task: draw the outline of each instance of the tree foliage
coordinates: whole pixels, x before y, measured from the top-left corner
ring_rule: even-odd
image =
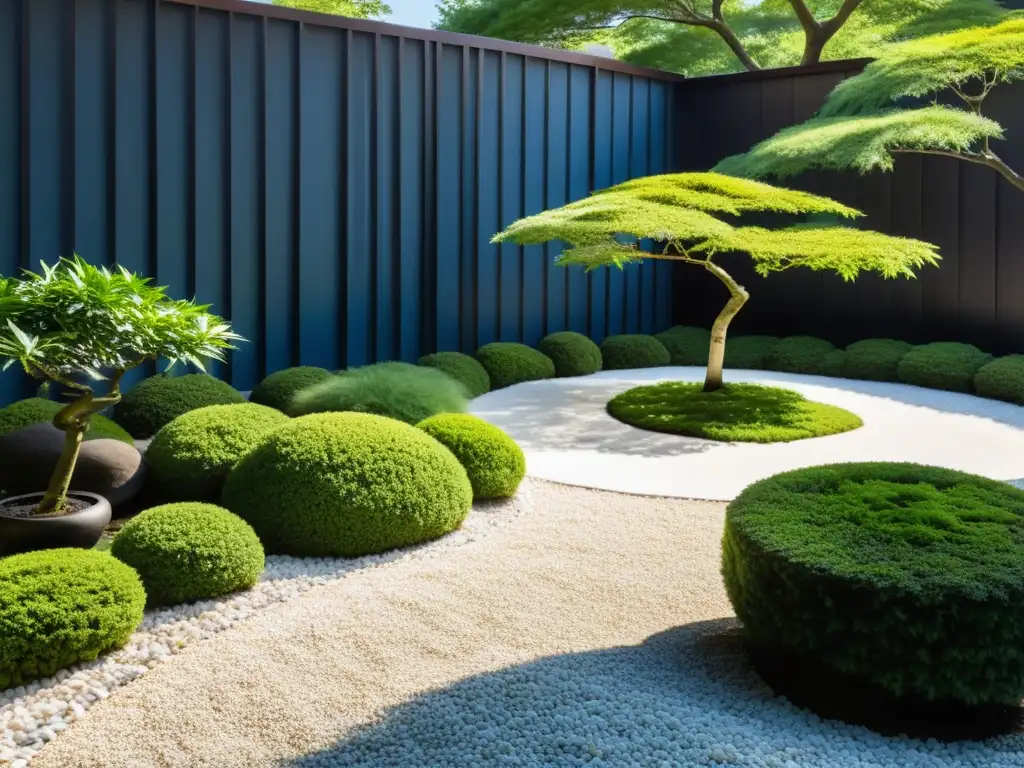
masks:
[[[377,18],[391,14],[391,8],[381,0],[274,0],[274,5],[334,15],[338,15],[356,18]]]

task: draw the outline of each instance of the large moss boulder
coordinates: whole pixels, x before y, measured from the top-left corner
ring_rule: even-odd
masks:
[[[491,388],[490,378],[485,368],[474,357],[460,352],[449,351],[435,353],[419,357],[418,365],[435,368],[443,372],[461,384],[470,398],[474,398],[487,393]]]
[[[451,451],[466,470],[476,499],[510,497],[514,495],[524,477],[526,469],[525,457],[520,447],[509,435],[499,428],[475,416],[467,414],[441,414],[425,420],[417,426]]]
[[[138,439],[150,438],[164,426],[182,414],[210,405],[220,405],[245,402],[245,397],[227,383],[203,373],[178,376],[158,375],[144,380],[127,392],[115,408],[114,419],[133,436]]]
[[[767,335],[747,335],[745,336],[727,337],[724,359],[724,368],[739,369],[760,370],[765,368],[765,362],[768,355],[780,341],[779,337]]]
[[[623,334],[606,337],[600,346],[604,370],[624,370],[666,366],[670,364],[671,356],[664,344],[653,336],[641,334]]]
[[[923,387],[966,393],[974,392],[974,378],[981,368],[993,360],[992,356],[972,345],[953,342],[937,342],[914,347],[901,360],[898,367],[898,377],[901,382]]]
[[[707,366],[709,356],[711,335],[709,330],[697,327],[677,325],[654,336],[668,349],[670,356],[670,364],[676,366]]]
[[[555,376],[560,377],[568,377],[589,375],[600,371],[602,367],[602,356],[599,346],[582,334],[570,331],[563,331],[550,334],[538,342],[538,350],[552,360],[555,366]]]
[[[523,344],[507,342],[495,342],[483,346],[478,349],[475,356],[488,373],[493,389],[499,389],[526,382],[552,378],[556,375],[555,364],[551,359],[541,352]]]
[[[1024,355],[1012,355],[998,358],[982,366],[975,375],[974,382],[977,394],[981,396],[1020,404],[1024,404]]]
[[[847,378],[890,382],[897,381],[899,365],[905,356],[913,349],[913,345],[902,341],[890,339],[868,339],[850,344],[846,349],[843,374]]]
[[[769,370],[801,374],[824,375],[834,374],[840,358],[834,355],[828,356],[837,350],[830,342],[816,337],[806,336],[791,336],[780,340],[765,357],[764,366]]]
[[[327,369],[310,366],[299,366],[277,371],[264,378],[252,391],[249,398],[250,402],[270,407],[286,413],[298,392],[331,378],[334,374]]]

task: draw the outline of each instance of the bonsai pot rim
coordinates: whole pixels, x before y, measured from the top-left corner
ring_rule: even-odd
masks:
[[[72,490],[67,496],[91,503],[87,508],[63,515],[15,517],[4,515],[4,507],[15,504],[37,501],[44,497],[44,492],[23,494],[0,500],[0,556],[35,550],[66,547],[79,548],[91,548],[98,542],[111,518],[112,513],[111,506],[106,498],[95,493]]]

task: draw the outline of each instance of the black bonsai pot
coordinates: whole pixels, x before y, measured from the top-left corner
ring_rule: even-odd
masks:
[[[88,549],[96,545],[111,518],[111,506],[104,497],[87,492],[73,491],[68,493],[68,501],[77,508],[65,514],[50,516],[25,515],[25,507],[37,505],[45,494],[37,493],[15,496],[0,501],[0,556],[16,554],[36,550],[70,547]]]

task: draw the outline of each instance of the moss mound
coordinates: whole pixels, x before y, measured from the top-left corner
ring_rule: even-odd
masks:
[[[654,336],[669,350],[671,365],[682,366],[707,366],[710,348],[710,332],[706,329],[688,326],[675,326]]]
[[[788,472],[751,485],[728,506],[723,544],[723,570],[727,591],[753,649],[799,656],[863,679],[892,695],[933,702],[1018,705],[1024,694],[1024,493],[1006,484],[943,469],[907,464],[840,464]]]
[[[826,354],[822,360],[821,369],[821,374],[830,377],[844,377],[845,373],[847,354],[844,350],[837,349]]]
[[[218,501],[224,481],[232,468],[263,439],[271,432],[289,421],[288,417],[273,408],[253,403],[208,406],[181,415],[162,428],[153,439],[146,453],[147,483],[157,498],[178,501]]]
[[[779,337],[764,335],[749,335],[727,339],[724,360],[724,367],[733,369],[764,370],[767,355],[780,341]]]
[[[495,342],[483,346],[478,349],[475,356],[488,373],[493,389],[499,389],[525,382],[553,378],[555,374],[555,364],[551,359],[541,352],[523,344],[507,342]]]
[[[794,336],[784,338],[777,343],[765,357],[765,367],[769,370],[803,374],[826,375],[826,355],[837,350],[830,342],[812,336]]]
[[[729,384],[713,392],[703,393],[701,384],[682,382],[664,382],[659,384],[636,387],[614,397],[606,406],[610,415],[622,422],[643,429],[728,442],[754,442],[761,443],[784,442],[835,434],[855,429],[864,424],[859,417],[840,408],[807,400],[799,393],[789,390],[752,384]]]
[[[671,356],[665,345],[653,336],[641,334],[625,334],[606,337],[600,346],[604,370],[623,370],[666,366],[670,364]]]
[[[462,385],[471,399],[487,393],[491,388],[490,378],[486,370],[474,357],[458,352],[440,352],[420,357],[417,364],[438,369]]]
[[[142,580],[150,605],[170,605],[215,597],[250,588],[255,585],[264,566],[263,548],[255,532],[245,521],[221,507],[202,503],[175,503],[151,508],[128,521],[114,537],[109,551],[114,557],[137,571]]]
[[[868,339],[851,344],[846,349],[846,357],[843,374],[848,378],[892,382],[897,381],[899,364],[907,353],[913,349],[913,345],[906,342],[889,339]]]
[[[1007,401],[1019,404],[1024,404],[1024,355],[1012,355],[993,360],[980,368],[974,377],[974,383],[977,394],[984,397]]]
[[[34,397],[12,403],[0,410],[0,435],[42,422],[50,422],[63,407],[61,403],[38,397]],[[130,434],[112,420],[97,414],[90,418],[90,428],[85,435],[85,439],[96,439],[105,438],[116,439],[134,445],[134,441]]]
[[[525,474],[525,457],[517,443],[501,429],[477,417],[466,414],[441,414],[423,421],[417,426],[451,451],[465,469],[472,487],[474,498],[510,497],[514,495]]]
[[[142,620],[146,594],[135,571],[104,553],[77,549],[55,549],[16,555],[0,560],[0,690],[52,675],[61,669],[77,663],[92,660],[105,652],[122,647]]]
[[[312,366],[299,366],[281,370],[271,374],[264,379],[253,389],[249,398],[251,402],[286,412],[296,394],[300,391],[331,378],[334,374],[326,369]]]
[[[224,504],[254,527],[268,553],[302,556],[360,556],[423,542],[443,535],[459,527],[472,504],[472,489],[464,469],[448,449],[418,429],[394,420],[360,413],[327,413],[301,417],[275,431],[230,472],[223,493]]]
[[[550,334],[542,339],[538,345],[538,350],[553,361],[556,377],[568,377],[588,375],[600,371],[602,367],[602,357],[600,348],[590,338],[575,332],[563,331]]]
[[[992,356],[971,345],[953,342],[938,342],[914,347],[903,358],[898,367],[898,377],[901,382],[918,386],[967,393],[974,392],[974,377],[981,368],[993,360]]]
[[[229,384],[203,373],[178,376],[157,375],[144,380],[127,392],[114,411],[114,419],[133,436],[140,439],[152,437],[164,426],[182,414],[210,405],[220,405],[245,402],[245,398]]]

